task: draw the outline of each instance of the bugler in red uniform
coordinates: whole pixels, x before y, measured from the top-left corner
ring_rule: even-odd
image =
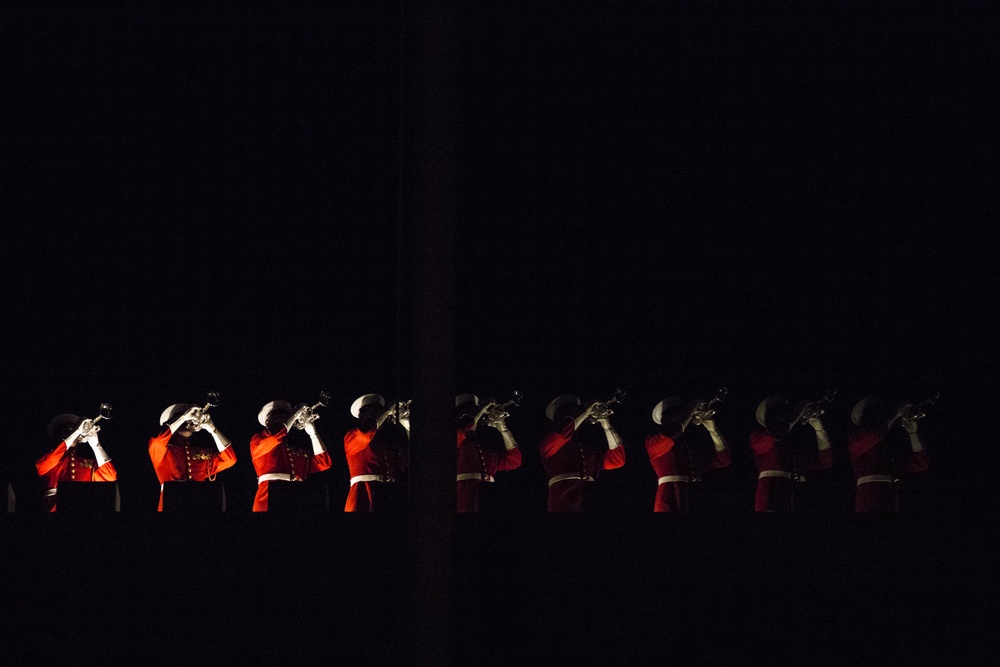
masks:
[[[727,467],[732,463],[731,451],[725,440],[718,431],[711,416],[697,421],[709,432],[713,445],[711,449],[703,444],[690,442],[687,427],[695,416],[691,409],[684,409],[680,398],[672,397],[659,402],[653,409],[652,416],[654,423],[661,426],[659,431],[648,436],[645,443],[650,462],[658,478],[658,483],[654,501],[654,512],[685,512],[690,510],[689,496],[691,483],[696,482],[709,470]]]
[[[758,406],[756,416],[761,428],[751,431],[750,444],[759,473],[755,502],[755,512],[785,512],[794,510],[794,497],[796,484],[805,482],[805,472],[828,469],[832,467],[832,453],[830,441],[819,418],[815,417],[808,420],[815,432],[817,445],[815,449],[797,446],[794,440],[788,437],[793,417],[786,398],[779,396],[765,398]]]
[[[65,413],[53,419],[48,428],[50,439],[61,441],[54,449],[36,462],[36,470],[45,483],[44,509],[49,512],[55,512],[58,483],[62,481],[108,482],[117,480],[117,471],[101,445],[95,430],[89,434],[83,434],[81,417]],[[83,445],[89,446],[95,457],[86,456],[77,450]]]
[[[503,417],[489,419],[488,424],[499,431],[504,443],[504,451],[487,444],[476,429],[490,407],[497,404],[493,402],[481,407],[479,398],[473,394],[462,394],[456,397],[457,433],[456,504],[458,512],[478,512],[480,508],[480,491],[483,483],[494,483],[496,472],[516,469],[522,464],[522,455]]]
[[[887,418],[887,406],[876,397],[869,397],[857,403],[852,411],[852,420],[856,427],[849,437],[848,448],[853,470],[856,478],[855,511],[859,513],[886,512],[899,512],[899,486],[901,473],[919,473],[929,469],[928,456],[919,432],[916,418],[906,419],[906,405]],[[892,426],[898,419],[908,436],[910,447],[902,451],[887,439]]]
[[[551,512],[583,512],[586,483],[597,481],[600,471],[621,468],[625,462],[625,453],[621,439],[605,417],[594,418],[603,428],[607,443],[597,443],[580,437],[578,430],[590,417],[597,404],[593,403],[581,412],[579,398],[572,395],[564,395],[552,400],[545,413],[554,423],[555,429],[544,436],[540,444],[540,451],[543,467],[548,478],[548,492],[547,509]]]
[[[344,435],[344,447],[350,473],[350,485],[344,512],[375,512],[392,511],[402,502],[400,497],[403,492],[400,483],[408,465],[408,429],[409,407],[407,402],[393,403],[386,408],[384,398],[377,394],[365,394],[354,401],[351,407],[351,414],[359,420],[357,426]]]
[[[271,481],[304,481],[312,474],[331,468],[332,460],[311,421],[301,428],[308,434],[312,446],[311,450],[300,448],[289,442],[289,428],[293,428],[293,410],[290,404],[280,400],[267,403],[258,416],[259,422],[265,426],[265,430],[253,436],[250,445],[251,457],[258,479],[258,486],[253,507],[254,512],[266,512],[268,508],[268,490]]]
[[[148,447],[149,455],[161,485],[158,507],[158,511],[163,511],[163,486],[166,482],[181,481],[214,481],[216,473],[231,467],[236,463],[237,457],[231,442],[220,433],[206,412],[203,416],[197,407],[191,404],[174,404],[161,413],[161,424],[165,427],[159,435],[150,439]],[[215,450],[192,446],[191,437],[197,430],[204,430],[212,435],[216,446]]]

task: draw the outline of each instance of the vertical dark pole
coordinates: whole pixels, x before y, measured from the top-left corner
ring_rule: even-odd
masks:
[[[452,3],[447,0],[430,0],[405,6],[403,33],[408,42],[409,77],[406,87],[411,123],[412,217],[412,376],[413,390],[410,474],[410,503],[414,569],[411,583],[412,637],[412,660],[419,664],[450,664],[454,656],[453,530],[455,519],[455,437],[453,420],[454,380],[455,279],[454,267],[455,197],[454,74],[456,38]]]

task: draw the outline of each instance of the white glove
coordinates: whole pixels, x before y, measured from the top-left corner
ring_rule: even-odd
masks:
[[[70,435],[66,437],[65,442],[67,448],[71,448],[75,446],[78,442],[83,432],[86,421],[80,424]]]
[[[209,414],[204,414],[201,418],[198,424],[195,428],[196,432],[197,431],[205,430],[214,435],[217,429]]]
[[[509,451],[517,447],[517,443],[509,429],[505,428],[499,431],[500,433],[506,450]]]
[[[621,440],[608,419],[604,418],[599,418],[597,420],[604,430],[604,431],[608,444],[609,451],[615,449],[621,445]]]
[[[325,445],[317,433],[315,427],[310,422],[305,425],[304,429],[308,434],[312,443],[314,455],[319,455],[324,453],[327,451]]]
[[[197,407],[192,407],[179,416],[175,420],[169,427],[172,433],[175,433],[183,427],[185,423],[196,420],[199,411]]]
[[[89,444],[95,455],[96,460],[99,468],[111,459],[106,453],[100,443],[96,432],[91,434],[84,440]]]
[[[831,443],[823,425],[821,421],[818,417],[813,417],[808,420],[808,422],[813,428],[816,434],[818,450],[822,452],[831,448]]]

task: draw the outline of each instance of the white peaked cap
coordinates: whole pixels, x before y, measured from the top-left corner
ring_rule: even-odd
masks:
[[[381,407],[385,407],[385,399],[381,395],[372,393],[359,396],[352,404],[350,408],[350,412],[353,417],[359,418],[360,410],[367,405],[377,404]]]
[[[563,406],[570,403],[574,403],[579,406],[581,403],[580,399],[576,395],[570,394],[564,394],[553,399],[547,406],[545,414],[549,420],[554,420],[556,411]]]
[[[851,420],[855,425],[859,426],[864,412],[867,410],[870,405],[876,401],[876,397],[873,396],[869,396],[857,402],[852,409],[851,414]]]
[[[757,407],[756,412],[756,420],[761,426],[766,427],[766,413],[770,407],[776,404],[788,404],[788,399],[783,396],[777,395],[773,395],[762,400]]]
[[[456,408],[467,403],[472,403],[473,405],[478,407],[480,405],[480,401],[479,397],[474,394],[468,393],[464,393],[456,396],[455,401],[455,406]]]
[[[173,416],[184,412],[194,406],[188,403],[176,403],[166,408],[161,414],[160,419],[160,425],[165,425]]]
[[[266,427],[267,418],[272,411],[276,409],[284,409],[290,413],[293,412],[292,406],[286,401],[282,400],[275,400],[264,405],[258,415],[258,420],[261,425]]]
[[[682,404],[682,400],[678,397],[669,397],[658,402],[654,407],[652,411],[652,419],[657,425],[661,424],[663,412],[672,407],[674,407]]]

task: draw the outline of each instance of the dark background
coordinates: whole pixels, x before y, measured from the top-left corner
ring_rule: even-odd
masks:
[[[394,2],[320,6],[12,2],[2,10],[2,265],[4,422],[0,466],[17,493],[17,514],[0,515],[0,594],[16,644],[2,650],[24,662],[218,659],[253,664],[305,664],[336,656],[357,661],[416,660],[416,650],[444,637],[421,661],[662,663],[689,654],[706,663],[775,663],[798,656],[811,664],[971,663],[993,642],[997,588],[992,541],[997,368],[995,327],[997,15],[988,3],[957,3],[926,10],[898,3],[572,3],[469,3],[448,13],[436,41],[412,41],[413,7]],[[347,493],[347,469],[339,450],[353,398],[370,390],[405,399],[415,388],[416,323],[429,298],[415,287],[420,160],[428,159],[422,127],[448,125],[455,152],[440,155],[453,174],[454,239],[455,263],[438,269],[443,295],[455,287],[454,391],[504,398],[515,388],[527,397],[510,419],[526,461],[498,481],[493,515],[439,518],[439,525],[373,515],[252,515],[255,482],[247,448],[261,405],[276,398],[312,403],[321,389],[334,397],[317,425],[336,462],[325,474],[335,511]],[[938,391],[942,398],[923,424],[934,469],[906,486],[903,516],[865,522],[851,513],[853,484],[845,449],[851,405],[870,393],[920,400]],[[797,514],[772,518],[751,512],[756,473],[746,444],[756,403],[771,392],[816,399],[830,386],[840,391],[827,419],[835,450],[835,469],[811,478]],[[545,515],[545,483],[535,445],[547,426],[543,407],[558,393],[608,399],[617,386],[629,393],[613,419],[626,440],[628,463],[596,484],[591,498],[606,511],[571,517]],[[145,449],[165,406],[202,400],[212,389],[223,395],[214,420],[238,447],[239,463],[224,474],[230,512],[206,517],[155,515],[157,483]],[[710,397],[720,384],[730,389],[717,420],[734,448],[735,464],[705,480],[689,517],[653,516],[655,481],[643,447],[652,406],[667,395]],[[34,460],[47,448],[45,425],[62,411],[93,417],[102,401],[115,407],[100,436],[118,468],[123,512],[114,516],[40,516]],[[454,55],[444,115],[422,116],[418,69],[439,48]],[[428,591],[428,573],[454,587]]]
[[[974,2],[922,11],[895,5],[765,3],[750,9],[718,3],[594,3],[559,9],[489,3],[454,11],[454,29],[456,390],[503,398],[516,387],[528,397],[512,421],[528,451],[544,429],[543,406],[559,392],[604,399],[619,385],[630,393],[617,418],[628,443],[630,483],[648,506],[643,441],[652,404],[667,395],[709,396],[722,384],[731,392],[718,420],[738,450],[734,480],[753,473],[744,445],[756,402],[772,392],[807,400],[834,386],[841,392],[829,418],[841,466],[850,406],[870,392],[919,399],[940,391],[941,403],[925,424],[935,450],[937,475],[966,491],[988,487],[992,448],[986,428],[995,404],[993,220],[996,212],[995,13]],[[320,432],[334,451],[351,422],[346,407],[362,392],[406,397],[411,387],[410,188],[413,120],[402,7],[392,2],[322,9],[256,5],[223,11],[194,5],[6,3],[3,23],[5,400],[8,417],[2,459],[28,510],[35,494],[32,461],[45,446],[44,425],[62,411],[91,417],[105,400],[117,410],[101,439],[119,467],[126,508],[151,508],[156,484],[144,450],[164,406],[222,392],[215,420],[240,449],[242,461],[227,476],[237,509],[248,506],[254,483],[246,449],[260,405],[275,398],[311,403],[322,388],[335,396]],[[529,461],[511,485],[536,488],[537,461]],[[330,481],[347,486],[342,461]]]

